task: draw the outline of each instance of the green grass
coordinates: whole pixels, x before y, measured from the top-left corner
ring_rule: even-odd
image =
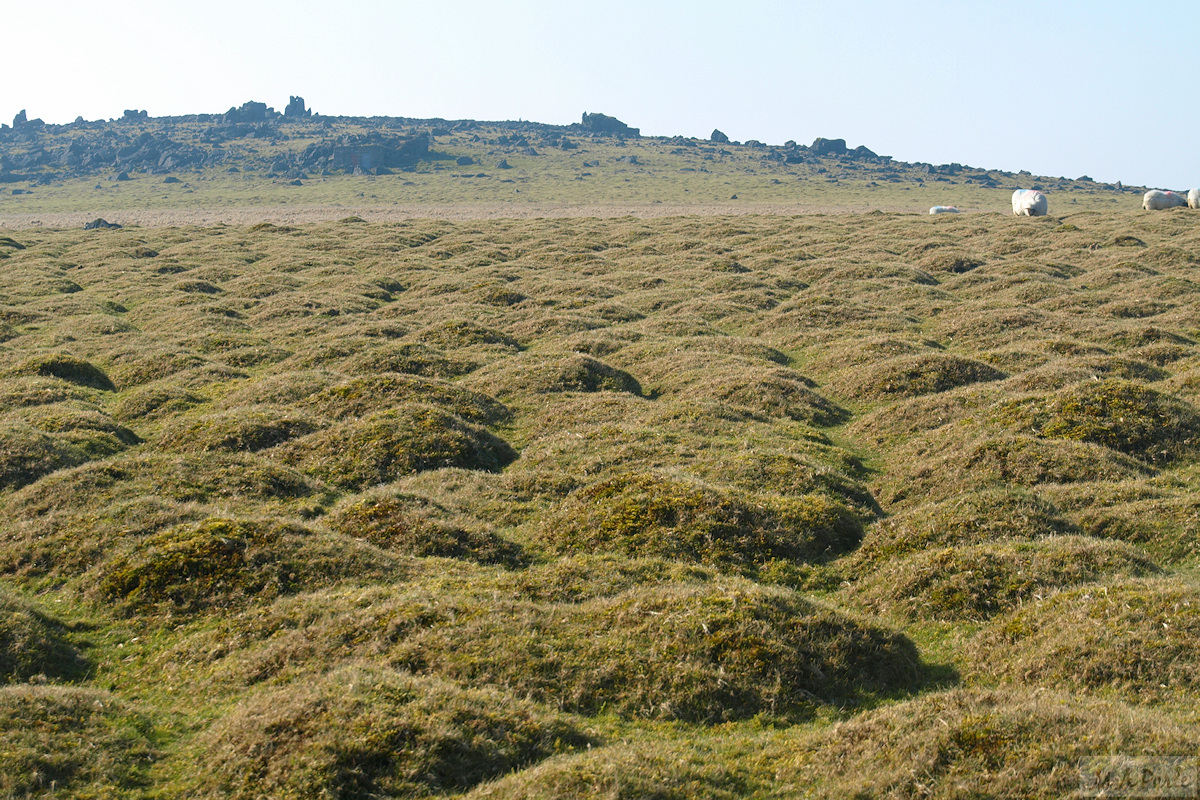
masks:
[[[730,156],[596,140],[578,149],[509,158],[520,197],[507,218],[305,222],[153,226],[94,231],[46,226],[13,228],[0,284],[0,670],[0,794],[75,797],[253,796],[697,797],[1064,795],[1080,757],[1194,752],[1196,567],[1200,237],[1187,210],[1151,214],[1104,205],[1099,189],[1045,221],[982,213],[950,219],[911,213],[522,217],[521,202],[616,202],[613,186],[642,169],[659,183],[628,190],[674,201],[704,185],[767,207],[782,168],[735,148]],[[266,187],[242,173],[194,183],[193,208],[298,192],[401,187],[427,202],[492,202],[496,179],[458,179],[432,162],[414,172]],[[69,211],[66,184],[0,200],[0,215],[30,198]],[[141,177],[104,191],[132,208],[155,205]],[[576,159],[603,164],[569,193],[560,186]],[[871,188],[882,205],[919,188],[907,178]],[[436,146],[469,152],[467,133],[454,131]],[[850,177],[827,189],[858,202]],[[560,184],[531,177],[535,160]],[[689,158],[714,172],[679,173]]]

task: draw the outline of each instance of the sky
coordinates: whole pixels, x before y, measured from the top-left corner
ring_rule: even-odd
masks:
[[[126,109],[146,110],[152,116],[219,113],[253,99],[281,111],[295,94],[320,114],[573,123],[585,112],[605,112],[649,135],[707,137],[717,128],[734,140],[808,144],[817,137],[839,138],[901,161],[943,163],[1183,190],[1200,185],[1200,71],[1194,50],[1200,43],[1200,4],[1193,0],[1040,2],[848,0],[721,0],[513,0],[509,2],[378,0],[112,0],[12,2],[5,12],[5,77],[0,82],[0,121],[9,122],[21,109],[50,123],[116,118]]]

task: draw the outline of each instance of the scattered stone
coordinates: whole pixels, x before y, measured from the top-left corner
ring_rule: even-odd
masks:
[[[111,223],[102,218],[98,218],[82,226],[84,230],[104,229],[119,229],[123,227],[119,224]]]

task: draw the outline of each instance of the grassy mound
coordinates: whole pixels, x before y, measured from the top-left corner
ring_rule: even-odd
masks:
[[[325,518],[325,523],[334,530],[344,535],[365,540],[379,547],[420,557],[433,556],[465,559],[485,564],[518,564],[524,561],[522,549],[477,523],[473,526],[435,503],[418,496],[384,492],[376,492],[347,500],[335,507]]]
[[[83,454],[66,443],[20,420],[1,420],[0,425],[0,489],[14,489],[24,487],[58,470],[79,465],[87,460]]]
[[[1194,693],[1200,685],[1200,659],[1194,643],[1200,634],[1200,594],[1193,585],[1173,577],[1108,582],[1105,587],[1079,587],[1054,594],[1039,603],[1028,605],[993,623],[973,641],[969,654],[975,670],[981,674],[1041,686],[1070,686],[1084,690],[1112,689],[1133,700],[1152,701],[1178,693]]]
[[[359,489],[393,480],[413,472],[448,467],[498,471],[518,456],[505,441],[444,411],[429,407],[410,405],[387,410],[345,422],[283,445],[275,451],[279,457],[336,486],[349,489]]]
[[[832,426],[846,422],[850,416],[848,411],[814,391],[812,382],[793,370],[781,367],[767,370],[756,367],[733,374],[721,373],[694,384],[681,394],[684,398],[711,400],[741,408],[757,416],[769,418],[786,418],[819,426]]]
[[[417,375],[433,378],[449,379],[468,374],[479,367],[477,362],[450,356],[439,350],[420,343],[402,342],[378,346],[353,356],[345,361],[343,367],[346,372],[356,375],[373,375],[390,372]]]
[[[113,694],[91,689],[45,686],[13,686],[0,688],[0,793],[10,797],[114,797],[142,791],[148,786],[148,770],[156,755],[151,728],[144,719]]]
[[[8,377],[0,384],[0,411],[32,406],[58,403],[66,401],[97,402],[100,396],[95,390],[69,382],[56,376],[30,376]]]
[[[363,416],[402,404],[417,402],[439,407],[468,421],[480,424],[494,424],[511,419],[511,411],[501,403],[488,396],[445,381],[395,373],[385,373],[345,381],[318,391],[307,398],[306,405],[321,415],[334,419]]]
[[[904,689],[917,680],[917,653],[905,638],[861,623],[807,601],[792,592],[739,581],[721,583],[650,585],[569,607],[522,603],[502,604],[503,612],[462,609],[453,624],[433,624],[401,641],[391,654],[398,664],[467,681],[500,685],[559,707],[585,713],[608,709],[630,716],[709,722],[747,718],[762,713],[804,717],[816,703],[852,701],[857,696]]]
[[[1067,440],[1049,440],[1023,434],[1004,434],[974,438],[968,425],[952,424],[915,439],[896,451],[898,465],[881,484],[879,494],[882,500],[892,503],[910,502],[916,499],[938,499],[963,492],[966,487],[1015,486],[1033,487],[1045,484],[1068,484],[1141,478],[1154,473],[1153,468],[1138,459],[1092,443]]]
[[[114,390],[114,385],[106,373],[88,361],[69,354],[51,353],[28,358],[8,370],[8,376],[34,376],[58,378],[76,385],[106,391]]]
[[[975,620],[988,618],[1063,587],[1103,580],[1145,576],[1160,570],[1141,553],[1127,544],[1073,536],[1044,538],[1034,542],[1006,542],[928,550],[879,564],[846,593],[878,612],[893,612],[911,618],[955,620]]]
[[[633,557],[656,557],[745,568],[774,559],[802,561],[826,559],[851,549],[862,539],[861,520],[844,505],[820,493],[799,497],[744,494],[721,490],[697,482],[650,473],[627,473],[586,487],[573,493],[544,523],[541,536],[560,552],[611,552]]]
[[[221,798],[300,797],[405,797],[461,791],[554,755],[589,745],[589,736],[566,717],[492,689],[466,689],[441,680],[358,666],[345,666],[332,673],[258,691],[199,737],[192,749],[197,781],[188,796]]]
[[[1113,754],[1129,757],[1194,753],[1200,740],[1193,729],[1125,705],[1038,691],[955,689],[872,711],[820,733],[787,754],[787,761],[800,766],[782,769],[776,776],[777,785],[806,789],[805,796],[834,798],[851,797],[1072,797],[1081,787],[1080,766],[1089,763],[1112,763]]]
[[[814,447],[811,452],[786,452],[757,449],[710,453],[692,466],[692,470],[711,483],[723,483],[748,492],[758,491],[768,486],[772,493],[799,498],[814,493],[826,494],[847,504],[867,519],[881,514],[880,507],[872,493],[862,480],[866,473],[861,463],[843,451],[848,458],[840,462],[832,448]]]
[[[875,562],[936,547],[957,547],[1009,540],[1028,540],[1077,532],[1056,507],[1037,495],[1024,490],[1000,488],[912,507],[895,516],[873,523],[855,557],[867,562]]]
[[[465,320],[451,320],[434,325],[424,329],[416,336],[419,340],[438,347],[454,349],[488,345],[495,346],[502,350],[515,351],[523,349],[516,339],[502,331]]]
[[[1110,379],[1068,388],[1048,397],[1036,397],[1003,403],[996,412],[996,420],[1019,430],[1031,430],[1039,436],[1091,442],[1135,456],[1153,464],[1167,463],[1200,447],[1200,414],[1190,404],[1142,385],[1118,379]]]
[[[269,406],[249,406],[204,415],[178,418],[162,427],[156,441],[163,451],[193,452],[217,451],[238,452],[257,452],[315,432],[322,427],[322,423],[304,414]]]
[[[688,749],[657,740],[653,746],[620,744],[589,750],[585,753],[559,756],[532,767],[478,787],[466,796],[467,800],[502,798],[506,800],[541,800],[545,798],[570,798],[603,800],[637,800],[642,797],[657,800],[733,800],[750,796],[755,789],[765,790],[771,785],[769,780],[755,780],[733,765],[726,763],[706,748]]]
[[[158,610],[189,614],[216,609],[242,606],[252,600],[268,600],[283,594],[330,585],[344,579],[371,580],[393,578],[403,573],[398,564],[371,551],[357,551],[338,542],[329,547],[301,526],[254,520],[211,518],[159,532],[107,560],[101,567],[95,591],[106,601],[119,603],[126,612]]]
[[[524,570],[507,573],[498,581],[499,588],[521,599],[544,603],[583,603],[597,598],[614,596],[643,585],[674,583],[700,583],[715,580],[719,574],[710,568],[657,559],[633,559],[603,554],[581,554],[568,556]]]
[[[642,395],[642,386],[633,376],[592,357],[581,354],[553,355],[547,356],[527,353],[501,361],[472,375],[470,381],[472,385],[503,398],[519,395],[571,392],[590,392],[611,391]]]
[[[113,408],[115,418],[125,422],[148,421],[164,417],[171,417],[208,401],[199,394],[175,386],[155,384],[138,388],[126,393]]]
[[[114,455],[142,441],[132,430],[121,425],[95,407],[86,404],[68,403],[59,403],[51,405],[40,405],[11,413],[33,426],[53,436],[56,440],[81,453],[88,460]]]
[[[855,369],[834,378],[830,383],[830,390],[843,397],[876,399],[893,398],[906,398],[936,393],[975,383],[997,381],[1006,377],[1004,373],[984,362],[947,353],[929,352],[898,357]]]
[[[20,598],[0,588],[0,683],[19,682],[39,676],[68,680],[81,678],[87,664],[80,653],[64,637],[64,627],[35,610]]]

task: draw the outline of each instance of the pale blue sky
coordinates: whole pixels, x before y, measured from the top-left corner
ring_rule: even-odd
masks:
[[[1200,185],[1200,70],[1194,50],[1200,45],[1200,3],[1190,0],[1156,2],[927,2],[916,4],[868,0],[842,2],[562,0],[387,2],[380,0],[208,0],[204,2],[49,0],[13,3],[5,12],[5,78],[0,84],[0,120],[7,122],[20,110],[54,123],[117,117],[127,108],[145,109],[153,116],[222,111],[252,99],[283,109],[290,94],[303,95],[311,108],[322,114],[529,120],[558,124],[576,122],[583,111],[610,113],[647,134],[705,137],[717,127],[736,140],[809,143],[816,137],[841,138],[904,161],[957,162],[973,166],[1182,189]]]

